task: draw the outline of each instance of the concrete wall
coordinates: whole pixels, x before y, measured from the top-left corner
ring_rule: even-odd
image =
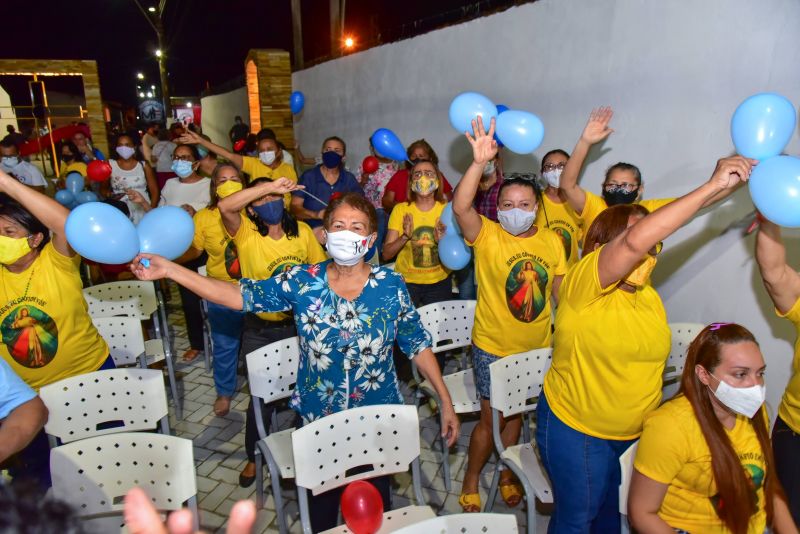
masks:
[[[498,14],[349,56],[294,73],[293,89],[305,92],[306,108],[295,122],[296,134],[307,154],[314,154],[325,137],[336,133],[347,140],[352,167],[366,155],[368,136],[378,127],[392,128],[406,144],[422,136],[429,140],[439,154],[445,174],[455,183],[470,159],[469,144],[448,124],[449,101],[460,92],[473,89],[511,107],[529,110],[541,116],[547,130],[543,145],[533,156],[509,156],[507,166],[510,170],[539,169],[539,159],[547,150],[559,147],[571,150],[592,107],[609,103],[616,110],[612,125],[616,132],[591,154],[582,185],[597,193],[605,169],[617,160],[633,162],[642,169],[648,198],[680,195],[709,177],[717,158],[732,153],[728,122],[736,106],[749,95],[767,90],[781,93],[800,104],[800,34],[795,30],[800,18],[800,4],[794,0],[724,0],[655,2],[644,0],[542,0]],[[655,275],[672,321],[738,321],[755,331],[768,361],[768,400],[774,408],[785,386],[794,332],[787,323],[775,318],[753,265],[751,237],[744,240],[736,230],[718,238],[722,231],[754,209],[744,189],[725,204],[695,220],[668,241]],[[800,266],[796,236],[789,241],[792,261]],[[800,145],[796,135],[786,151],[797,154]]]
[[[10,97],[7,91],[0,85],[0,136],[4,136],[8,133],[6,129],[8,125],[12,125],[19,132],[19,127],[16,116],[15,110],[12,106]]]
[[[239,115],[246,121],[249,114],[248,109],[246,88],[243,87],[230,92],[201,98],[202,114],[202,131],[211,138],[214,143],[225,147],[232,148],[228,133],[234,122],[234,117]]]

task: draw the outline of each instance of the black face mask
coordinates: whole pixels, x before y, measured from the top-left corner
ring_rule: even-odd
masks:
[[[607,205],[611,206],[623,204],[631,204],[636,200],[638,193],[638,188],[630,192],[619,189],[613,192],[603,191],[602,195]]]
[[[75,156],[71,154],[62,154],[61,159],[66,162],[69,162],[74,160]]]

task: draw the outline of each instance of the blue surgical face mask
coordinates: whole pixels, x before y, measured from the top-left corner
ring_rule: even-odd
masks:
[[[334,151],[327,151],[322,154],[322,162],[325,167],[331,169],[337,168],[341,163],[343,156]]]
[[[252,209],[260,219],[269,225],[274,225],[280,223],[283,217],[284,211],[284,203],[283,199],[278,199],[273,201],[265,203],[261,205],[251,205]]]
[[[192,162],[184,160],[174,160],[171,166],[172,171],[176,173],[180,178],[185,178],[189,176],[193,173]]]

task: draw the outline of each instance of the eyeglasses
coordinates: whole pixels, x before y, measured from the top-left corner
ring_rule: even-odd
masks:
[[[550,171],[558,169],[558,170],[562,170],[565,168],[566,162],[556,164],[550,163],[544,165],[543,168],[544,171]]]
[[[193,161],[193,160],[192,156],[185,155],[187,156],[173,156],[173,161]]]
[[[633,192],[639,188],[639,184],[631,183],[623,183],[619,184],[615,183],[603,184],[603,191],[610,193],[614,193],[620,191],[629,192]]]
[[[436,171],[430,170],[423,170],[419,171],[415,171],[412,176],[414,177],[412,178],[418,179],[424,177],[433,178],[437,177],[437,175]]]

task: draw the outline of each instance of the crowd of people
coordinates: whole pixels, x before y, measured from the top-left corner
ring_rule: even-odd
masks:
[[[183,359],[192,360],[203,350],[200,298],[206,300],[213,344],[214,414],[224,417],[240,384],[237,371],[243,355],[274,341],[298,336],[301,355],[291,407],[303,424],[345,409],[366,405],[404,403],[400,385],[409,359],[437,391],[443,439],[452,446],[461,430],[437,359],[416,308],[455,298],[477,300],[471,352],[481,414],[471,436],[459,503],[466,513],[482,510],[478,480],[493,450],[489,365],[509,355],[552,346],[553,360],[537,403],[535,444],[554,491],[549,533],[619,532],[619,457],[638,440],[628,511],[637,532],[796,532],[800,514],[800,340],[796,348],[793,372],[770,436],[764,384],[765,360],[754,337],[743,325],[715,322],[703,329],[689,348],[678,394],[662,400],[662,376],[671,344],[666,311],[650,279],[665,240],[701,211],[721,201],[746,182],[756,161],[737,156],[719,159],[710,178],[679,198],[645,199],[642,174],[634,164],[618,162],[607,169],[599,196],[580,187],[578,179],[591,147],[612,135],[610,107],[593,110],[571,154],[557,147],[544,154],[539,172],[507,173],[491,124],[476,120],[467,136],[473,159],[454,189],[443,176],[435,149],[423,138],[410,144],[405,162],[388,159],[369,146],[379,165],[372,173],[347,161],[347,142],[334,134],[323,140],[318,159],[290,152],[269,128],[252,135],[239,117],[230,133],[231,147],[216,144],[196,130],[150,124],[143,135],[121,134],[114,139],[110,178],[96,192],[137,222],[148,211],[164,204],[184,208],[195,220],[195,237],[189,249],[175,261],[143,253],[129,266],[99,266],[103,281],[128,277],[178,283],[190,346]],[[9,461],[12,476],[49,484],[47,439],[41,429],[48,414],[34,392],[65,377],[113,367],[108,348],[91,323],[81,292],[80,260],[66,240],[64,226],[69,210],[44,193],[46,182],[25,166],[12,139],[0,141],[0,287],[5,299],[0,312],[0,385],[8,392],[0,401],[0,462]],[[800,275],[788,265],[778,226],[761,220],[755,256],[777,313],[800,329]],[[454,273],[439,260],[438,244],[447,230],[442,216],[448,202],[474,259]],[[105,158],[82,132],[60,145],[63,173],[85,173],[88,161]],[[238,479],[243,487],[255,481],[255,446],[275,407],[268,406],[260,423],[251,404],[246,421],[247,462]],[[315,495],[310,507],[314,532],[336,525],[340,492]],[[509,507],[519,505],[525,493],[510,469],[500,475],[499,492]],[[501,438],[505,447],[519,442],[523,420],[518,416],[501,420]],[[372,480],[389,504],[389,478]]]

